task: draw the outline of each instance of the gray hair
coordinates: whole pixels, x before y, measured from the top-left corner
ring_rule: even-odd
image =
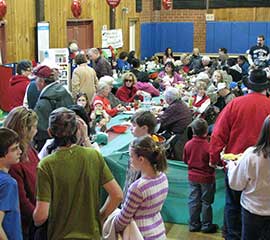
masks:
[[[105,82],[99,82],[97,86],[97,88],[96,93],[99,94],[103,92],[106,87],[110,87],[111,86],[107,83]]]
[[[99,83],[107,83],[108,85],[112,85],[114,80],[114,78],[110,76],[104,76],[99,79]]]
[[[180,98],[180,95],[179,90],[173,87],[168,87],[165,91],[164,95],[165,97],[166,102],[169,104]]]
[[[209,56],[203,56],[202,59],[202,61],[210,62],[211,60]]]
[[[100,55],[100,53],[98,49],[96,48],[91,48],[87,50],[87,55],[91,54]]]

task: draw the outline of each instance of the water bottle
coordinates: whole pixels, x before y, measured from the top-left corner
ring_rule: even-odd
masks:
[[[143,94],[144,100],[144,104],[146,109],[150,109],[151,101],[151,95],[147,93],[145,93]]]

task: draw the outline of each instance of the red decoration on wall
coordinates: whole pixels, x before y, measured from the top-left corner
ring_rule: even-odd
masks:
[[[115,8],[119,5],[121,0],[106,0],[106,1],[110,7],[111,6],[113,8]]]
[[[73,14],[73,15],[75,18],[79,18],[80,14],[81,16],[82,7],[81,9],[81,4],[80,0],[73,0],[71,6],[71,10]]]
[[[6,1],[4,0],[0,0],[0,20],[2,20],[2,18],[6,15],[7,9]]]
[[[162,4],[164,9],[168,10],[171,9],[172,5],[172,0],[162,0]]]

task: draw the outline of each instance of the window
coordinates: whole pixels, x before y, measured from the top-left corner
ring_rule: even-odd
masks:
[[[270,1],[268,0],[213,0],[209,1],[210,8],[220,8],[237,7],[270,7]]]
[[[173,0],[173,9],[205,9],[206,7],[206,1],[202,0]]]
[[[142,0],[136,0],[136,12],[141,12],[142,10]]]
[[[161,0],[153,0],[153,10],[161,10]]]

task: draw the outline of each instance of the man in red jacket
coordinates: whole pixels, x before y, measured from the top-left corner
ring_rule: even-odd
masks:
[[[12,93],[12,97],[10,100],[10,104],[11,108],[10,110],[15,107],[23,105],[23,101],[25,94],[26,89],[29,83],[30,83],[30,79],[27,77],[31,74],[32,68],[32,63],[27,60],[23,60],[17,63],[17,75],[13,76],[10,80],[10,87],[9,89]]]
[[[251,90],[250,93],[245,96],[235,98],[223,109],[216,121],[210,144],[210,164],[214,166],[220,161],[220,154],[224,148],[224,153],[230,153],[237,154],[242,153],[249,147],[256,144],[260,131],[262,125],[266,116],[270,114],[270,99],[266,97],[266,90],[270,87],[270,83],[266,76],[266,72],[262,70],[255,70],[250,74],[249,78],[244,79],[244,84]],[[226,192],[225,213],[226,239],[241,239],[241,209],[240,200],[241,192],[230,189],[227,177],[226,177],[225,182]]]

